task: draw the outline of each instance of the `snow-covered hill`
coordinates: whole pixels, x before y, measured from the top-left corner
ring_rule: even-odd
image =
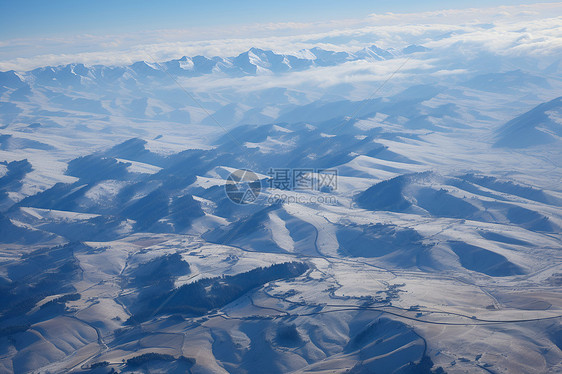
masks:
[[[511,120],[498,130],[495,146],[500,147],[521,148],[554,143],[559,143],[562,137],[562,96],[546,103],[541,104],[529,111]]]
[[[540,373],[562,371],[561,321],[562,247],[562,163],[559,92],[562,85],[549,55],[533,64],[490,52],[473,56],[454,64],[433,54],[433,48],[416,45],[384,50],[373,45],[349,50],[328,51],[320,46],[292,54],[252,48],[234,57],[185,57],[164,62],[141,61],[122,66],[73,64],[0,74],[0,372],[72,372],[313,373],[438,373],[449,372]],[[237,204],[228,196],[249,186],[256,199],[250,204]],[[439,49],[439,41],[456,36],[449,32],[426,43]],[[239,176],[254,171],[251,182]]]

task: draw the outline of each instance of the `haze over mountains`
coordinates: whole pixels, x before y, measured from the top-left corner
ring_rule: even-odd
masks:
[[[329,50],[325,40],[293,54],[255,48],[230,56],[197,56],[106,65],[76,63],[0,73],[0,372],[51,372],[332,373],[476,373],[557,372],[562,370],[562,261],[562,84],[559,49],[536,54],[464,46],[460,32],[442,33],[440,27],[416,41],[381,49],[378,38]],[[325,188],[285,188],[271,183],[274,170],[313,174],[337,170],[336,183]],[[238,168],[255,171],[260,191],[253,204],[235,204],[226,193],[227,178]],[[469,25],[474,35],[490,35],[499,25]],[[520,45],[533,38],[519,29]],[[555,36],[558,28],[543,27]]]

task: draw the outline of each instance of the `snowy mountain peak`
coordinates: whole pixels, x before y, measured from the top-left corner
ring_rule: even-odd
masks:
[[[159,63],[144,61],[137,61],[126,67],[135,73],[136,79],[156,77],[161,75],[165,69],[170,74],[182,76],[194,76],[219,72],[234,76],[251,75],[262,73],[280,73],[303,70],[315,66],[334,66],[356,60],[382,60],[394,58],[394,53],[372,45],[354,53],[330,51],[318,47],[302,50],[293,54],[282,54],[254,47],[234,57],[222,57],[216,56],[211,58],[200,55],[192,57],[187,56]],[[24,73],[23,76],[31,76],[34,80],[51,85],[71,85],[80,83],[68,77],[70,74],[76,77],[105,76],[113,80],[124,77],[127,69],[120,67],[112,67],[101,65],[87,66],[81,63],[74,63],[66,65],[53,67],[49,66],[35,69]],[[17,84],[17,79],[9,72],[4,72],[1,78],[8,84]]]

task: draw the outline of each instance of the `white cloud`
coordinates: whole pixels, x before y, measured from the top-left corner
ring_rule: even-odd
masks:
[[[78,35],[71,38],[44,38],[39,40],[19,39],[0,42],[0,70],[14,69],[20,71],[48,65],[58,65],[76,62],[88,64],[122,65],[141,60],[151,61],[151,56],[160,61],[198,54],[228,56],[235,55],[254,46],[273,50],[279,52],[294,53],[301,49],[317,46],[333,50],[356,50],[370,44],[376,44],[384,48],[401,48],[410,44],[422,44],[435,49],[466,48],[482,49],[500,54],[510,54],[521,55],[535,53],[543,55],[560,53],[562,36],[562,4],[550,3],[478,9],[452,10],[406,14],[373,14],[364,19],[341,20],[311,23],[274,23],[247,25],[234,28],[214,29],[165,30],[133,34],[111,35]]]
[[[190,92],[212,92],[216,94],[236,92],[243,95],[271,88],[281,87],[304,93],[312,100],[321,99],[322,95],[331,92],[332,88],[337,93],[341,85],[346,85],[353,90],[349,94],[349,98],[359,100],[368,97],[392,75],[392,82],[385,86],[384,92],[378,93],[387,95],[391,90],[392,86],[400,87],[406,84],[411,84],[420,77],[427,77],[439,70],[434,64],[437,60],[422,60],[398,58],[390,60],[373,62],[363,61],[355,61],[331,67],[316,67],[303,71],[280,75],[260,75],[235,78],[231,77],[212,75],[190,78],[179,79],[180,85]],[[444,75],[444,70],[439,74]],[[396,70],[403,65],[399,71]]]

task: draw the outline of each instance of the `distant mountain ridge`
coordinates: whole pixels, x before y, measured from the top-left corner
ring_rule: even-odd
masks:
[[[234,76],[277,73],[303,70],[313,67],[335,66],[346,62],[362,60],[379,61],[391,59],[397,56],[418,52],[424,52],[429,49],[417,46],[410,46],[401,51],[380,49],[375,44],[355,52],[333,51],[322,49],[317,47],[300,51],[294,54],[282,54],[269,50],[265,50],[254,47],[234,57],[208,57],[199,55],[191,57],[185,56],[160,63],[145,61],[138,61],[126,66],[115,66],[97,65],[87,66],[81,63],[75,63],[58,66],[46,66],[19,74],[13,71],[0,72],[0,86],[12,88],[21,88],[27,80],[45,85],[67,85],[80,84],[84,80],[110,81],[121,78],[127,78],[127,73],[137,75],[157,77],[167,73],[177,76],[193,77],[213,73],[223,73]]]

